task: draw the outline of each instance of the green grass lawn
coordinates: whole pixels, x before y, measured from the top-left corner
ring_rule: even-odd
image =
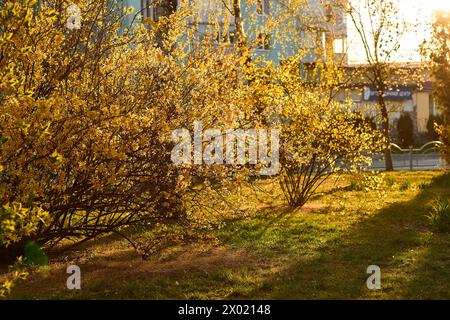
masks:
[[[92,242],[76,253],[54,258],[50,267],[42,268],[31,275],[30,280],[18,285],[13,291],[12,299],[34,298],[71,299],[316,299],[450,299],[450,235],[433,231],[426,218],[432,202],[439,197],[450,197],[450,175],[439,172],[397,172],[384,175],[382,186],[365,188],[357,178],[349,176],[329,181],[306,207],[292,212],[285,207],[278,189],[265,201],[248,196],[249,205],[257,208],[256,213],[241,219],[228,219],[218,233],[219,243],[201,243],[171,249],[148,261],[143,261],[119,239],[107,238]],[[65,268],[72,263],[80,265],[82,272],[82,291],[65,290],[66,278]],[[380,265],[382,274],[382,290],[371,291],[366,288],[366,270],[369,265]]]

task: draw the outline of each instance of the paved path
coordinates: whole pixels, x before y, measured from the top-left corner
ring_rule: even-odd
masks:
[[[450,169],[450,168],[441,157],[439,154],[413,154],[413,170],[439,170]],[[394,170],[410,170],[410,154],[393,154]],[[382,155],[378,155],[373,157],[373,163],[371,169],[374,170],[383,170],[385,167],[383,157]]]

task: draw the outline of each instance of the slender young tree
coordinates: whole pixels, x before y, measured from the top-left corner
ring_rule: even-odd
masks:
[[[381,120],[381,126],[385,139],[385,164],[387,172],[394,170],[391,150],[390,125],[389,107],[385,95],[386,90],[406,81],[407,77],[411,77],[408,68],[395,70],[395,66],[400,62],[399,56],[402,49],[402,40],[406,33],[412,31],[414,24],[409,21],[406,21],[400,10],[400,4],[399,0],[353,0],[348,3],[347,10],[352,25],[357,31],[358,39],[361,44],[364,55],[364,66],[359,71],[364,80],[369,82],[378,95],[377,107]]]

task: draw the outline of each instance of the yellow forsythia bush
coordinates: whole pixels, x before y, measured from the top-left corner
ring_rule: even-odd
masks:
[[[70,238],[79,242],[134,224],[143,224],[150,229],[158,224],[185,224],[192,217],[187,214],[185,198],[190,186],[191,172],[171,162],[172,131],[178,128],[191,126],[194,119],[201,119],[207,125],[224,126],[239,106],[240,95],[236,67],[238,61],[223,50],[199,49],[195,55],[188,55],[180,36],[186,15],[180,11],[169,19],[162,19],[148,28],[142,24],[123,25],[125,19],[138,20],[132,10],[123,10],[120,1],[94,0],[74,1],[80,7],[83,22],[80,29],[67,28],[67,8],[72,1],[55,1],[13,0],[0,7],[0,134],[0,204],[3,212],[0,223],[3,233],[0,248],[13,253],[23,248],[24,234],[40,245],[53,245],[64,239]]]

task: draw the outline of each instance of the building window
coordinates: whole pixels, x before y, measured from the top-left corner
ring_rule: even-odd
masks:
[[[141,0],[142,14],[143,19],[150,17],[151,18],[156,21],[158,21],[160,17],[167,16],[175,12],[177,8],[177,0],[165,0],[155,3],[155,0]]]
[[[324,8],[324,12],[325,20],[326,22],[330,22],[336,25],[340,25],[344,23],[345,21],[345,14],[346,16],[345,9],[344,9],[335,5],[330,4],[326,4]]]
[[[435,101],[432,94],[430,92],[429,97],[429,115],[431,116],[435,116],[436,114],[436,108]]]
[[[271,39],[270,34],[269,34],[262,33],[258,35],[257,43],[258,49],[263,50],[270,50],[271,48]]]
[[[336,12],[335,24],[338,25],[344,24],[346,19],[346,14],[344,10],[339,9],[338,12]]]
[[[345,43],[344,39],[340,38],[340,39],[338,38],[333,40],[333,52],[336,54],[344,54],[346,50],[345,47]]]
[[[151,5],[153,1],[151,0],[141,0],[141,6],[142,10],[141,14],[143,19],[145,19],[149,17],[153,18],[153,12],[152,7]]]
[[[257,3],[257,13],[260,15],[269,15],[270,13],[270,1],[268,0],[258,0]]]
[[[236,35],[234,30],[228,30],[228,32],[224,32],[223,30],[220,30],[217,34],[216,42],[220,44],[234,44],[236,40]]]
[[[167,16],[176,12],[177,6],[177,0],[164,0],[157,4],[156,8],[154,10],[154,18],[156,22],[160,17]]]

